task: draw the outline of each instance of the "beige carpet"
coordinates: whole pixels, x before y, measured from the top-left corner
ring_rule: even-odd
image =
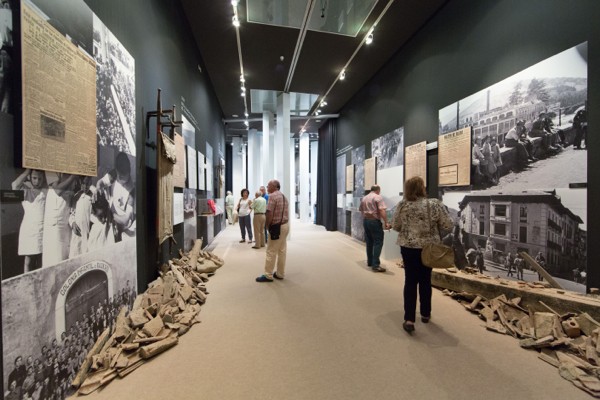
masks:
[[[390,264],[386,274],[374,273],[367,269],[363,245],[338,232],[327,232],[321,227],[294,221],[289,243],[286,280],[258,284],[253,280],[263,271],[265,251],[252,249],[250,244],[239,244],[240,234],[238,226],[229,227],[219,235],[210,248],[227,262],[208,283],[210,294],[201,314],[203,321],[180,339],[179,345],[159,356],[122,380],[115,380],[103,390],[87,397],[93,399],[456,399],[571,399],[586,399],[590,397],[559,376],[556,369],[537,359],[537,352],[521,350],[516,339],[486,331],[481,321],[453,300],[434,290],[432,320],[428,325],[418,322],[412,338],[402,330],[403,310],[402,298],[403,270]]]

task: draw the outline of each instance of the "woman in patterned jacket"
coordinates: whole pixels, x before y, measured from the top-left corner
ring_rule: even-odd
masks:
[[[408,333],[413,333],[416,316],[417,288],[419,294],[421,319],[422,323],[428,323],[431,316],[431,298],[432,294],[431,281],[431,269],[423,265],[421,261],[421,254],[423,246],[428,243],[441,243],[440,231],[450,231],[453,226],[453,222],[443,204],[438,199],[427,199],[424,181],[419,177],[413,177],[405,182],[403,199],[396,207],[392,223],[393,229],[399,232],[397,243],[401,246],[401,252],[404,263],[405,276],[404,297],[404,320],[403,327]]]

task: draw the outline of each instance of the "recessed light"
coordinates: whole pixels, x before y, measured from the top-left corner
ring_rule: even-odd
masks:
[[[239,116],[236,114],[232,114],[232,117],[236,118]]]
[[[322,121],[319,119],[316,120],[317,123]]]

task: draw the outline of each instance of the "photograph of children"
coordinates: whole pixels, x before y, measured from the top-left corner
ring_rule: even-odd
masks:
[[[195,240],[198,238],[197,233],[197,204],[196,189],[183,189],[184,199],[184,251],[190,251],[193,246]]]

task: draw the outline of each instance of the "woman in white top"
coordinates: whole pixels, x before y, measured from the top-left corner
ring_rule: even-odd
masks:
[[[252,200],[248,199],[249,193],[248,189],[245,188],[241,190],[241,194],[242,198],[238,202],[237,208],[242,239],[240,243],[245,243],[246,231],[247,231],[249,239],[248,243],[252,243],[253,237],[251,215],[250,217],[251,211]]]

